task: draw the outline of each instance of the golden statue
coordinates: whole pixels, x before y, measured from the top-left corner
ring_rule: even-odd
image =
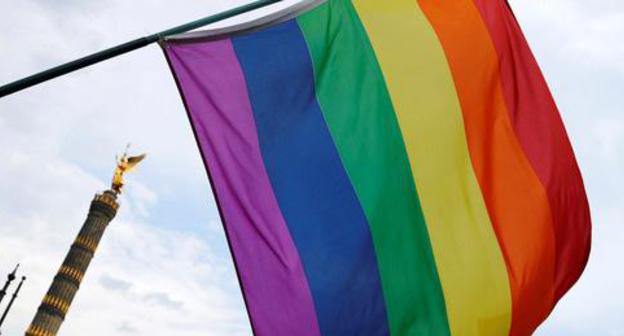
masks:
[[[146,156],[146,154],[140,154],[142,155],[128,157],[127,152],[129,144],[124,153],[121,157],[116,157],[117,165],[113,176],[111,188],[115,193],[119,194],[124,184],[123,177],[124,174],[133,170]]]

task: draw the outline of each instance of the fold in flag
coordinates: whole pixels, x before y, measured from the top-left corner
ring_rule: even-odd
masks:
[[[250,23],[226,29],[190,33],[169,38],[161,43],[183,98],[209,175],[232,252],[255,335],[530,335],[582,273],[590,248],[590,215],[581,176],[555,103],[512,13],[505,0],[333,0],[326,2],[308,0]]]

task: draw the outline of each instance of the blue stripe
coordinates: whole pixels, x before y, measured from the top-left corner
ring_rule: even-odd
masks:
[[[389,335],[387,316],[372,239],[366,218],[343,166],[315,96],[313,66],[302,32],[295,21],[289,21],[258,33],[233,38],[233,44],[246,78],[264,162],[280,207],[301,258],[314,301],[322,335]]]

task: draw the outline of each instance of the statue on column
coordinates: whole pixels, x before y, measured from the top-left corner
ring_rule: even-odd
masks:
[[[124,174],[133,170],[146,156],[146,154],[143,154],[135,156],[128,156],[127,153],[128,145],[124,154],[120,157],[116,157],[117,165],[113,176],[111,188],[116,194],[120,194],[124,184],[123,178]]]
[[[134,156],[127,156],[127,147],[125,152],[121,157],[117,157],[117,163],[112,182],[111,189],[95,195],[92,201],[85,221],[69,250],[41,303],[29,327],[25,333],[26,336],[55,336],[64,321],[75,296],[81,284],[106,228],[116,215],[119,205],[117,198],[124,186],[123,175],[132,170],[145,158],[145,154]]]

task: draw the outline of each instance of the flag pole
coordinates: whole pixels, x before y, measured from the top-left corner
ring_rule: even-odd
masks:
[[[281,0],[259,0],[248,4],[244,5],[210,16],[194,21],[154,34],[139,38],[61,65],[52,68],[18,80],[7,84],[0,87],[0,98],[52,79],[100,62],[135,50],[156,42],[163,37],[183,33],[210,24],[220,21],[276,3],[283,1]]]

